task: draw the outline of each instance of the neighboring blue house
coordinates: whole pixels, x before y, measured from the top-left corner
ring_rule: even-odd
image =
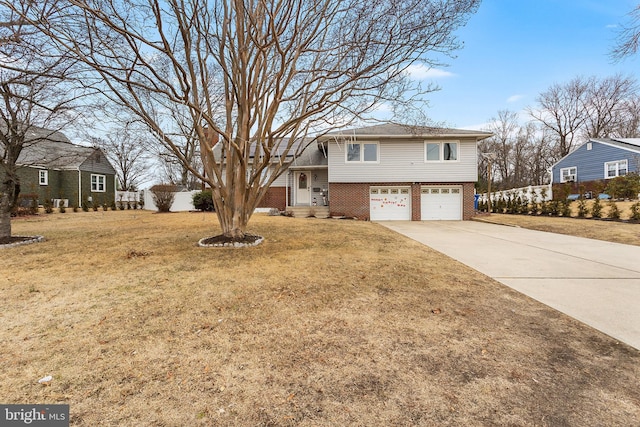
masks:
[[[604,138],[600,139],[591,139],[580,146],[575,150],[564,157],[552,166],[552,184],[570,183],[583,184],[595,181],[600,182],[630,173],[639,172],[640,158],[640,138]]]

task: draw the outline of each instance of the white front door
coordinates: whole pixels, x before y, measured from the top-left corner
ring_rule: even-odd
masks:
[[[296,198],[295,205],[310,205],[310,193],[309,184],[310,174],[304,170],[300,172],[295,172],[295,185],[296,193],[295,191]]]

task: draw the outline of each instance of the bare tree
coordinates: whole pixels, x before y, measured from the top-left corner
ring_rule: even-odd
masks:
[[[624,126],[628,119],[627,101],[631,99],[637,92],[637,83],[635,79],[631,77],[623,77],[621,74],[601,79],[593,77],[587,80],[587,89],[585,98],[586,118],[584,122],[583,136],[586,138],[605,138],[613,136],[617,130]]]
[[[176,133],[172,136],[175,141],[176,147],[180,154],[177,157],[174,149],[167,148],[165,145],[160,145],[157,153],[163,173],[162,182],[167,182],[192,190],[200,188],[202,181],[189,170],[196,170],[201,171],[202,175],[206,174],[202,166],[200,151],[200,144],[193,120],[189,112],[181,108],[177,108],[171,111],[171,114],[176,127]]]
[[[557,151],[555,147],[557,140],[554,134],[547,129],[541,128],[534,123],[528,123],[526,126],[532,128],[526,133],[533,135],[527,159],[527,165],[528,185],[541,185],[550,183],[550,167],[554,164],[561,158],[557,156]]]
[[[102,150],[113,165],[116,171],[118,179],[118,189],[125,191],[136,191],[142,179],[146,177],[148,173],[148,150],[153,138],[148,133],[146,127],[142,128],[136,127],[136,122],[123,122],[113,128],[103,137],[92,137],[91,141],[94,145]]]
[[[48,140],[57,138],[57,130],[74,118],[73,105],[81,93],[73,90],[69,84],[74,78],[74,62],[64,55],[53,54],[49,45],[32,30],[25,31],[25,23],[18,12],[28,11],[33,2],[26,0],[12,2],[11,9],[0,3],[1,36],[0,55],[0,241],[11,239],[11,213],[16,204],[20,191],[19,160],[23,149],[35,144],[46,144]]]
[[[305,147],[300,143],[307,136],[337,124],[347,124],[369,112],[380,103],[401,104],[409,99],[404,96],[422,90],[408,79],[406,68],[420,61],[432,67],[440,63],[434,58],[449,54],[459,46],[453,34],[477,9],[480,0],[405,0],[399,1],[377,0],[124,0],[74,0],[45,22],[34,18],[39,13],[29,12],[23,17],[91,67],[99,75],[104,95],[129,107],[194,175],[211,186],[217,215],[225,237],[242,239],[250,217],[270,185],[288,166],[275,155],[299,155]],[[189,112],[200,146],[204,171],[195,170],[171,136],[177,126],[169,114],[177,105]],[[11,6],[11,0],[0,0],[0,4]],[[271,174],[262,173],[270,167]]]
[[[565,84],[555,84],[537,97],[538,109],[528,108],[529,114],[545,128],[555,133],[558,138],[558,156],[562,157],[571,152],[574,146],[574,140],[587,119],[586,97],[589,85],[588,80],[581,77],[577,77]]]
[[[517,135],[519,131],[518,116],[516,112],[505,110],[501,110],[496,117],[492,118],[487,130],[493,134],[493,136],[483,141],[483,150],[487,152],[495,153],[495,159],[492,164],[497,172],[492,174],[499,182],[500,188],[507,188],[512,185],[511,176],[513,170],[512,159],[512,152]]]
[[[491,153],[492,176],[496,179],[495,189],[507,189],[548,183],[549,178],[548,169],[557,159],[554,154],[557,141],[552,132],[531,121],[521,126],[517,113],[506,110],[501,110],[491,123],[487,130],[493,133],[493,137],[485,139],[479,143],[479,152],[484,153]],[[483,184],[487,181],[488,156],[481,156],[478,168],[479,177]]]
[[[618,34],[617,42],[611,53],[611,57],[615,60],[619,60],[637,53],[640,41],[640,3],[628,14],[629,18],[629,22],[625,24],[621,25],[621,29]]]
[[[618,121],[612,133],[612,137],[631,138],[640,136],[640,95],[637,94],[623,101],[622,114],[625,119]]]

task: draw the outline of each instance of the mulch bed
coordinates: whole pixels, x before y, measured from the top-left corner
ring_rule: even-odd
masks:
[[[0,247],[8,247],[20,244],[34,243],[43,240],[42,236],[12,236],[8,237],[0,237]]]
[[[34,238],[35,237],[29,236],[11,236],[9,237],[4,237],[0,238],[0,245],[4,245],[9,244],[18,243],[30,240]]]
[[[253,246],[259,244],[264,238],[261,236],[249,234],[245,234],[244,238],[234,238],[223,235],[219,235],[207,238],[201,239],[199,243],[200,246],[212,246],[216,247],[233,246]]]

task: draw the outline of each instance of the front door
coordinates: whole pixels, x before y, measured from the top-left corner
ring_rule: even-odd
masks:
[[[309,172],[296,172],[295,175],[296,201],[296,205],[310,205]]]

